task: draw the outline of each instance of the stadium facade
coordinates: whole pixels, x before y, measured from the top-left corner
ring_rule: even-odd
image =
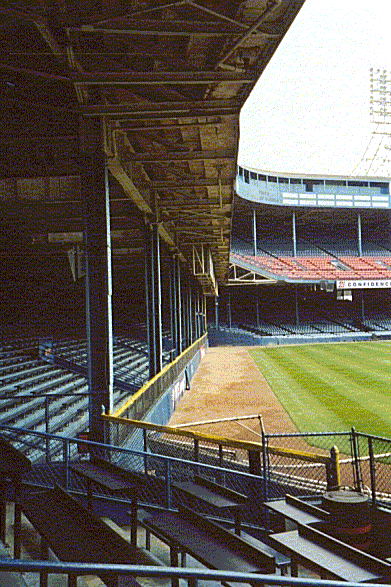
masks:
[[[274,172],[239,166],[236,183],[236,195],[231,247],[231,276],[228,287],[220,291],[220,297],[214,309],[210,308],[210,320],[220,332],[217,339],[224,341],[224,328],[231,331],[227,340],[233,340],[232,327],[240,333],[239,340],[243,341],[244,331],[250,331],[253,343],[282,342],[311,338],[359,338],[371,336],[387,336],[390,329],[390,310],[388,296],[391,280],[390,213],[390,187],[388,178],[378,177],[326,176]]]

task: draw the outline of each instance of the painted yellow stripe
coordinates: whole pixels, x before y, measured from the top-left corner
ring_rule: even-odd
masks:
[[[179,361],[189,353],[193,350],[196,345],[201,344],[207,339],[207,334],[196,341],[187,349],[169,364],[164,367],[160,372],[151,379],[142,387],[134,394],[131,397],[128,401],[111,414],[113,417],[118,417],[140,398],[150,387],[166,373]]]

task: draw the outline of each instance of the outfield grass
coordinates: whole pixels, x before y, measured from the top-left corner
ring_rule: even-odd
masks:
[[[283,405],[298,429],[303,432],[346,431],[355,426],[358,431],[382,436],[391,437],[391,341],[303,345],[251,349],[250,352],[260,370]]]

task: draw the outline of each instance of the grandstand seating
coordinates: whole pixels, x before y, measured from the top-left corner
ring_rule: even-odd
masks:
[[[232,259],[246,263],[269,275],[277,278],[281,277],[293,280],[338,280],[354,279],[358,280],[377,279],[391,279],[391,257],[384,257],[378,258],[374,256],[361,257],[349,255],[342,255],[338,258],[330,255],[317,256],[311,255],[293,257],[282,255],[277,257],[266,251],[258,251],[257,255],[242,253],[243,249],[236,246],[233,250]]]
[[[59,340],[53,344],[50,359],[38,357],[39,340],[28,339],[4,342],[0,347],[0,361],[1,407],[0,424],[14,426],[41,432],[47,432],[46,398],[50,398],[49,405],[50,433],[68,436],[74,436],[88,427],[88,388],[86,376],[87,354],[86,341],[81,339]],[[148,378],[148,357],[146,343],[123,336],[117,336],[115,340],[113,353],[114,359],[114,374],[118,385],[114,385],[114,405],[117,406],[126,399],[130,392],[129,384],[135,390],[142,386]],[[164,361],[169,362],[169,352],[164,352]],[[58,363],[53,361],[53,357],[59,359]],[[120,381],[128,385],[121,386]]]
[[[245,180],[239,178],[237,187],[238,195],[232,229],[231,260],[233,264],[258,275],[257,281],[262,284],[262,276],[269,287],[236,288],[228,303],[228,291],[220,293],[219,308],[219,321],[247,333],[260,337],[263,341],[311,338],[348,337],[358,334],[371,333],[386,336],[391,330],[391,309],[387,295],[387,284],[373,284],[378,289],[362,288],[356,283],[351,291],[337,291],[337,281],[391,281],[391,249],[388,236],[390,230],[389,211],[374,207],[369,210],[357,210],[339,206],[337,202],[327,208],[316,205],[307,206],[304,201],[298,206],[289,205],[271,195],[276,186],[270,183],[270,198],[262,199],[254,186],[247,189]],[[292,183],[284,180],[284,188],[295,192],[296,178]],[[334,183],[327,182],[327,188],[334,189]],[[348,189],[356,190],[353,183]],[[241,281],[235,277],[238,286]]]
[[[148,361],[147,348],[144,342],[126,340],[126,346],[124,340],[115,338],[113,348],[114,372],[114,376],[129,384],[141,386],[148,378]],[[53,348],[53,355],[68,362],[68,364],[77,366],[83,369],[87,368],[87,344],[85,340],[74,340],[72,341],[66,341],[56,342]]]

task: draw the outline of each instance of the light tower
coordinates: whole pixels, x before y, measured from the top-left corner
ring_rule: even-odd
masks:
[[[391,172],[391,72],[384,68],[370,68],[370,121],[373,126],[370,140],[360,161],[353,171],[358,175],[367,175],[390,176]]]

